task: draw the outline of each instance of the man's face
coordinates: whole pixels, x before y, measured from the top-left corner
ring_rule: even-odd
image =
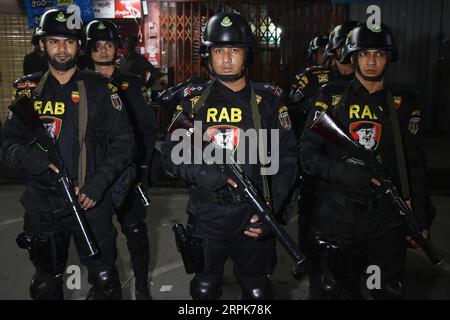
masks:
[[[244,65],[245,55],[245,49],[243,48],[213,47],[211,51],[211,66],[214,71],[219,75],[232,75],[239,74],[242,70]]]
[[[75,63],[78,56],[79,51],[79,47],[78,42],[75,38],[70,38],[62,36],[45,36],[40,42],[40,46],[42,51],[44,51],[47,55],[51,65],[59,70],[65,71],[72,67]]]
[[[324,47],[319,47],[313,54],[314,60],[317,65],[322,65],[324,63],[325,59],[324,55],[325,49]]]
[[[367,149],[371,149],[375,144],[375,138],[376,132],[375,128],[363,128],[365,129],[361,129],[356,132],[358,134],[359,138],[359,143]]]
[[[114,59],[116,52],[116,48],[114,42],[110,41],[105,41],[101,40],[95,42],[93,47],[91,49],[91,56],[92,60],[96,63],[106,63],[110,62]]]
[[[369,50],[362,50],[358,52],[357,56],[359,67],[363,76],[370,77],[377,77],[381,75],[387,63],[388,59],[387,53],[385,50],[371,49]]]

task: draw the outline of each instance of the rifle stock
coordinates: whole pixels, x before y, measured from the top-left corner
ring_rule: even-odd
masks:
[[[442,255],[433,243],[428,239],[423,237],[421,227],[412,211],[401,197],[397,189],[390,179],[386,176],[382,167],[370,151],[365,150],[342,130],[340,126],[332,116],[325,112],[316,111],[310,129],[324,138],[324,139],[333,143],[348,153],[355,153],[363,157],[363,160],[371,167],[374,172],[380,179],[381,184],[379,187],[387,198],[398,212],[399,215],[409,232],[411,237],[421,246],[425,253],[433,264],[438,265],[442,263],[443,259]]]

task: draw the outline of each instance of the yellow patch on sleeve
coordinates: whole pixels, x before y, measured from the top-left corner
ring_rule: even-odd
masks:
[[[319,107],[325,110],[329,109],[328,108],[328,105],[322,102],[318,101],[315,103],[316,108],[317,107]]]

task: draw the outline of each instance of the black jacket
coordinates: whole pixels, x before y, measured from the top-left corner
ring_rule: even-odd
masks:
[[[262,129],[279,129],[279,141],[269,141],[279,147],[279,171],[274,175],[268,176],[275,214],[281,209],[296,176],[297,147],[287,110],[279,97],[282,92],[271,84],[257,83],[252,83],[256,96],[262,120]],[[213,135],[224,128],[236,128],[240,131],[254,127],[250,102],[250,92],[249,81],[246,87],[238,93],[232,91],[217,81],[214,85],[205,103],[194,120],[201,120],[204,131]],[[172,141],[169,134],[161,149],[167,170],[175,176],[181,177],[190,185],[196,186],[199,190],[203,188],[205,184],[211,185],[211,181],[218,180],[217,188],[225,184],[225,179],[221,174],[220,170],[211,170],[212,165],[202,164],[180,164],[176,165],[172,162],[171,155],[172,150],[179,141]],[[176,109],[191,112],[194,105],[206,88],[208,83],[202,85],[196,84],[194,90],[185,90],[185,97]],[[262,179],[259,169],[259,164],[251,164],[247,163],[241,165],[245,172],[253,181],[262,191]],[[235,151],[240,147],[235,134],[233,145]],[[266,151],[271,150],[268,145]]]
[[[309,114],[308,123],[311,123],[316,111],[326,110],[334,115],[345,131],[356,141],[367,149],[371,149],[381,161],[384,171],[400,190],[400,183],[391,123],[389,117],[386,96],[386,89],[370,94],[357,79],[350,82],[333,82],[322,87],[314,107]],[[392,91],[399,120],[408,172],[412,198],[415,211],[422,223],[425,221],[425,198],[426,194],[425,179],[425,164],[421,147],[421,110],[413,94],[409,92],[402,92]],[[318,188],[323,192],[330,192],[334,189],[346,191],[336,176],[336,166],[339,160],[345,156],[344,151],[335,146],[332,142],[326,141],[319,135],[308,129],[303,132],[300,144],[302,166],[306,172],[321,179],[322,183],[326,183],[328,187]],[[347,85],[350,89],[347,101],[342,104],[338,103]],[[360,195],[369,197],[374,194],[368,190],[362,190]],[[364,129],[371,129],[367,133]]]
[[[152,160],[155,141],[155,114],[143,82],[138,76],[128,73],[124,73],[116,69],[109,80],[118,88],[118,93],[126,108],[134,134],[136,140],[136,144],[134,148],[134,157],[138,166],[150,166]]]
[[[354,74],[348,75],[341,75],[336,66],[326,67],[328,66],[314,66],[308,68],[302,73],[296,75],[295,80],[290,89],[288,100],[289,111],[293,120],[295,127],[301,132],[303,129],[308,113],[313,105],[319,93],[319,89],[326,84],[335,81],[349,81],[354,78]]]
[[[67,170],[76,185],[79,152],[78,129],[78,109],[79,93],[77,87],[77,80],[83,80],[86,88],[88,104],[88,121],[85,140],[87,153],[87,171],[86,182],[82,189],[85,194],[98,202],[103,196],[105,192],[117,178],[131,158],[131,149],[133,136],[123,104],[116,92],[117,88],[99,74],[88,70],[78,70],[67,84],[62,85],[50,74],[40,95],[34,98],[34,106],[52,136],[55,137]],[[10,112],[3,131],[3,148],[7,164],[19,168],[25,169],[28,174],[26,184],[31,186],[36,185],[42,185],[47,186],[50,182],[47,167],[50,162],[47,154],[41,150],[33,143],[33,139],[19,119]],[[15,82],[12,96],[13,100],[21,94],[32,94],[43,74],[36,73],[19,79]]]

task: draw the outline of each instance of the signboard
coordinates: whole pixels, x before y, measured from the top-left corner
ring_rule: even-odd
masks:
[[[139,0],[115,0],[115,18],[117,19],[130,18],[141,18],[141,12],[142,10],[141,5],[141,1]]]
[[[95,18],[117,19],[141,18],[142,9],[140,0],[94,0],[94,4]]]
[[[114,18],[114,1],[110,0],[94,0],[94,10],[95,18],[99,18],[112,19]]]
[[[77,5],[80,9],[80,13],[82,21],[89,21],[94,19],[94,11],[93,0],[25,0],[25,5],[28,15],[28,20],[30,28],[34,28],[38,26],[38,22],[41,15],[46,11],[52,8],[61,8],[65,9],[72,5]]]

